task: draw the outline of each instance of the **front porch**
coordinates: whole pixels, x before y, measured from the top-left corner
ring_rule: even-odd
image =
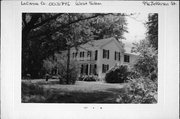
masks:
[[[85,63],[81,64],[80,65],[80,75],[94,75],[98,76],[97,69],[97,64]]]

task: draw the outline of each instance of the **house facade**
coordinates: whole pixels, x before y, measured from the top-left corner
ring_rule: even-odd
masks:
[[[79,75],[97,75],[100,79],[104,78],[107,71],[111,68],[115,66],[116,64],[121,65],[126,65],[133,64],[135,61],[137,57],[136,55],[125,52],[123,46],[122,42],[118,41],[114,38],[109,38],[100,40],[94,41],[92,41],[82,45],[77,48],[71,48],[70,51],[70,58],[78,62],[79,68]]]

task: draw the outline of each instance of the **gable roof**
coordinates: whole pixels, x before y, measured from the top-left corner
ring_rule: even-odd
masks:
[[[121,50],[122,48],[122,44],[114,38],[112,37],[110,38],[109,38],[98,40],[89,41],[89,42],[80,46],[80,48],[86,49],[89,50],[87,49],[91,49],[94,48],[92,49],[97,48],[101,48],[106,45],[109,44],[109,43],[114,41],[118,48],[119,47]]]
[[[95,47],[100,47],[106,44],[112,40],[112,38],[106,38],[108,39],[94,40],[88,42],[88,43],[82,45],[80,46],[84,48]]]
[[[125,43],[127,42],[118,41],[113,37],[104,39],[97,40],[93,40],[79,46],[79,48],[81,48],[88,51],[91,50],[95,49],[96,48],[101,48],[106,45],[109,44],[109,43],[114,41],[117,46],[118,48],[119,46],[119,48],[125,50],[123,51],[125,54],[134,55],[138,55],[138,53],[132,53],[131,50],[131,46],[132,48],[131,44]],[[122,44],[123,42],[125,46],[124,45],[124,49],[123,49]]]

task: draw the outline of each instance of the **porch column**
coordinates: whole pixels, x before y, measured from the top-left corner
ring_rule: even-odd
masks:
[[[90,75],[91,69],[91,64],[88,64],[88,75]]]

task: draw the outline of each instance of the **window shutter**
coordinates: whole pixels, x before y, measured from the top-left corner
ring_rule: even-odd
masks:
[[[95,75],[97,74],[96,69],[97,69],[97,65],[95,63],[94,66],[93,70]]]
[[[116,60],[116,50],[114,53],[114,60]]]
[[[82,63],[81,68],[81,74],[83,74],[83,69],[84,71],[83,67],[84,68]]]
[[[98,52],[96,49],[95,54],[95,60],[97,60]]]
[[[105,58],[105,50],[103,48],[103,58]]]
[[[89,52],[90,58],[92,54],[92,53],[90,50]]]
[[[108,54],[108,60],[109,58],[109,50],[107,50]]]

